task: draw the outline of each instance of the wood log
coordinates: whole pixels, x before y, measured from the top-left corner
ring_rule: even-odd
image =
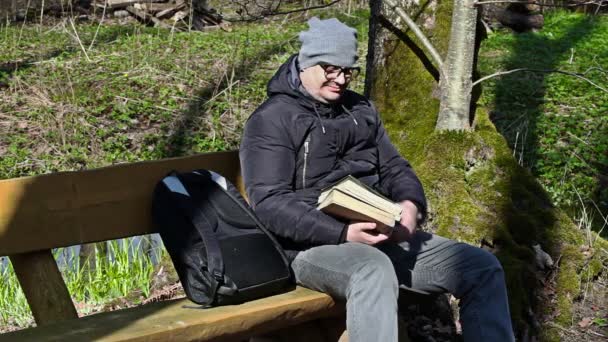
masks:
[[[163,19],[171,16],[176,12],[185,8],[186,4],[185,3],[181,3],[174,6],[170,8],[168,8],[159,12],[154,16],[159,19]]]
[[[170,29],[171,27],[170,25],[166,24],[157,18],[152,15],[148,14],[145,12],[137,9],[132,6],[126,7],[127,11],[141,20],[145,23],[152,22],[155,26]]]
[[[119,9],[126,8],[135,4],[142,3],[157,3],[166,2],[166,0],[104,0],[100,2],[95,3],[95,7],[110,9]]]
[[[156,14],[157,13],[165,10],[170,9],[176,6],[176,4],[168,3],[142,3],[138,5],[140,5],[142,9],[152,14]]]
[[[188,15],[188,13],[184,11],[178,11],[172,16],[170,20],[174,22],[177,22],[187,17]]]

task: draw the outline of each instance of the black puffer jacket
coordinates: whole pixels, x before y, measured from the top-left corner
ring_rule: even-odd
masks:
[[[320,190],[351,174],[395,201],[412,200],[426,215],[426,202],[422,186],[406,160],[401,157],[390,141],[375,109],[367,99],[351,91],[346,91],[338,104],[326,105],[312,99],[302,91],[295,55],[280,68],[268,84],[268,98],[250,117],[246,124],[240,148],[240,157],[244,180],[251,205],[263,223],[278,236],[289,256],[293,258],[297,252],[313,246],[343,242],[346,223],[317,210],[316,205]]]

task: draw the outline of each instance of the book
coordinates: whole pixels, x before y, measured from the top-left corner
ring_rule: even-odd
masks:
[[[373,189],[352,176],[347,176],[330,187],[323,189],[319,197],[317,209],[336,217],[357,221],[368,222],[374,222],[378,224],[377,231],[386,232],[394,227],[396,222],[400,221],[402,207],[383,196]]]

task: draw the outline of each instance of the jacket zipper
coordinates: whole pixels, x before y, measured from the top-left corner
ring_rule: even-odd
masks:
[[[304,189],[306,186],[306,174],[307,162],[309,151],[309,142],[307,139],[304,144],[304,162],[302,176],[302,188]]]

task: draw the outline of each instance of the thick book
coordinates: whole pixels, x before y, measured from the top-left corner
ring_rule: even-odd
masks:
[[[341,218],[355,221],[370,222],[378,223],[378,231],[385,231],[394,227],[396,222],[400,221],[402,207],[380,194],[370,187],[355,178],[351,176],[347,176],[333,185],[323,190],[320,195],[318,201],[318,209],[330,215]]]

